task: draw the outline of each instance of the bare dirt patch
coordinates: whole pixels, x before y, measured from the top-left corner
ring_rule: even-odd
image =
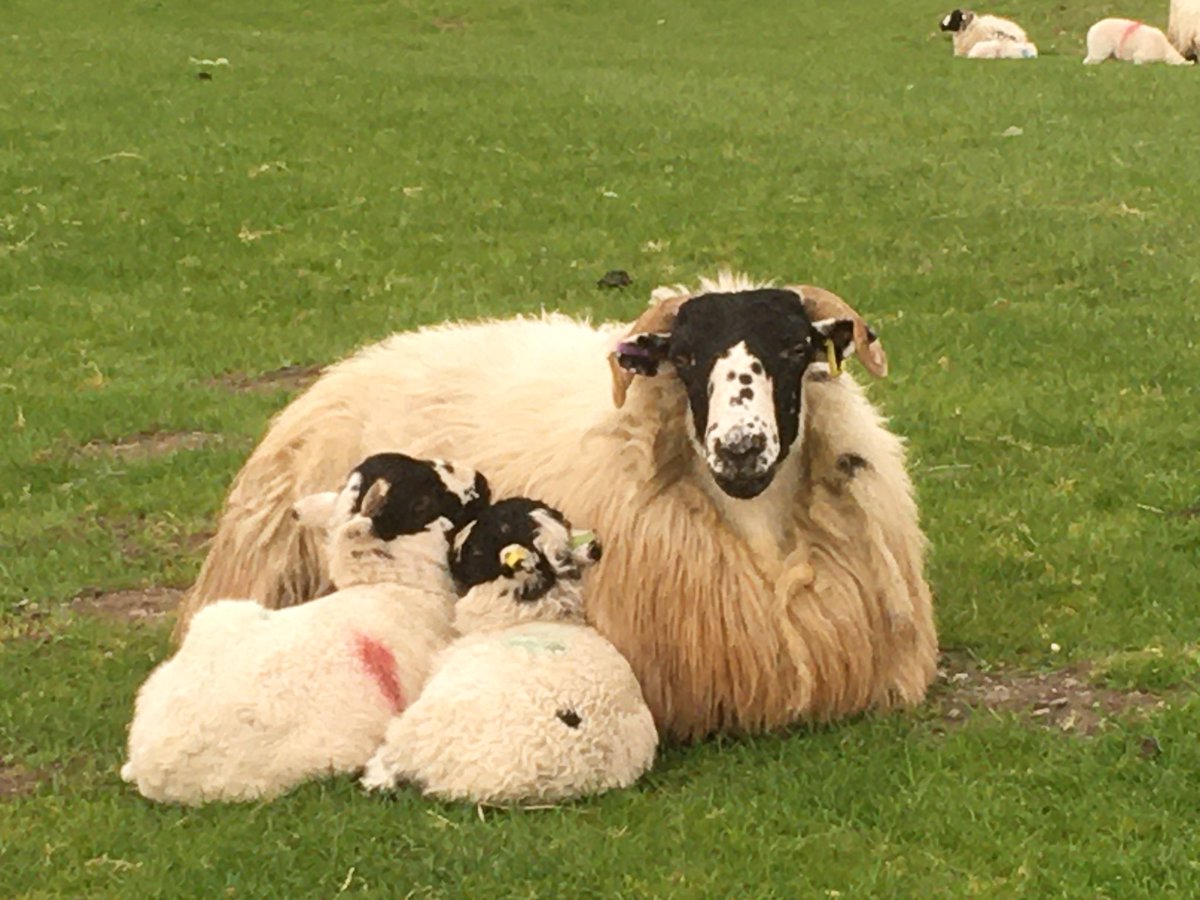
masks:
[[[1128,714],[1145,714],[1164,705],[1163,698],[1150,692],[1099,687],[1089,680],[1090,669],[1085,663],[1047,672],[1032,672],[990,667],[962,651],[943,652],[939,665],[939,679],[931,689],[929,699],[931,707],[945,726],[954,727],[985,711],[1014,713],[1033,724],[1075,735],[1091,735],[1100,730],[1108,718]]]
[[[89,592],[74,599],[69,605],[74,612],[125,622],[139,622],[154,623],[161,622],[177,608],[185,592],[181,588],[149,587],[148,588],[103,592],[99,591]]]
[[[190,432],[157,431],[141,433],[114,441],[92,441],[79,448],[78,455],[87,458],[109,457],[124,460],[138,460],[162,456],[182,450],[192,450],[223,441],[223,437],[218,434],[194,431]]]
[[[39,785],[48,780],[49,774],[43,771],[28,768],[8,759],[0,758],[0,803],[33,793]]]
[[[291,365],[257,375],[250,375],[243,373],[227,373],[209,381],[208,385],[238,392],[264,392],[280,390],[299,390],[313,383],[320,376],[323,366],[314,364],[308,365]]]

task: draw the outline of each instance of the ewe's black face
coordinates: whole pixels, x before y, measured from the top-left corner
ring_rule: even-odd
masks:
[[[797,439],[799,433],[802,380],[807,367],[823,353],[826,338],[808,317],[800,297],[793,290],[760,289],[733,293],[707,294],[690,299],[679,308],[670,334],[639,334],[618,346],[618,365],[644,375],[656,375],[660,361],[670,362],[688,395],[693,441],[721,491],[740,500],[756,497],[769,486],[778,468]],[[842,328],[837,337],[842,350],[849,333]]]
[[[965,24],[965,15],[963,10],[959,9],[955,9],[944,17],[941,23],[940,27],[942,31],[957,32],[961,30]]]
[[[462,594],[486,582],[503,582],[516,600],[526,602],[537,601],[546,595],[560,579],[575,580],[581,577],[583,568],[599,560],[601,554],[600,545],[593,539],[578,543],[568,523],[558,511],[539,502],[525,498],[510,498],[484,509],[457,534],[451,554],[451,574]]]
[[[441,461],[416,459],[400,453],[385,453],[368,457],[351,474],[338,500],[339,506],[345,506],[347,514],[358,514],[371,485],[380,480],[387,483],[388,489],[380,507],[370,513],[374,535],[386,542],[402,536],[440,528],[445,531],[460,527],[488,503],[490,493],[486,480],[472,469]]]

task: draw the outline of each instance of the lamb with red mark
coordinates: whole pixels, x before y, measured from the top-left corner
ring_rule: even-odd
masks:
[[[177,654],[154,671],[139,691],[129,735],[129,758],[121,774],[149,799],[192,804],[215,800],[241,801],[271,798],[312,777],[361,769],[381,742],[390,719],[421,691],[435,655],[451,641],[455,592],[448,564],[451,534],[489,501],[487,482],[471,469],[391,453],[371,456],[354,469],[340,491],[306,496],[294,506],[300,523],[318,533],[336,591],[304,605],[272,611],[252,600],[221,600],[195,617]]]

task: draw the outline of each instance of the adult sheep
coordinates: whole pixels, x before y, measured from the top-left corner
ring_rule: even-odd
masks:
[[[1169,21],[1167,35],[1170,42],[1186,60],[1200,63],[1200,0],[1171,0],[1169,11]]]
[[[876,375],[886,374],[886,355],[865,322],[838,297],[817,287],[767,288],[725,273],[692,292],[682,287],[655,290],[650,308],[631,326],[595,326],[559,315],[443,326],[395,335],[330,368],[310,389],[279,414],[235,481],[208,557],[181,614],[180,629],[196,609],[223,596],[251,596],[272,607],[301,602],[325,591],[319,547],[291,520],[290,507],[300,496],[335,486],[358,459],[384,448],[463,460],[486,475],[496,495],[535,495],[606,536],[606,557],[590,577],[588,617],[631,663],[661,731],[688,740],[719,730],[752,731],[920,702],[935,672],[936,641],[929,590],[922,575],[925,546],[901,446],[850,375],[838,372],[842,358],[854,354]]]

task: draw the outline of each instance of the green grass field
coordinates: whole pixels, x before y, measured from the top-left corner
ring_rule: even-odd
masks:
[[[838,4],[513,0],[292,2],[8,0],[0,29],[0,857],[2,896],[326,896],[367,891],[384,896],[1194,896],[1200,893],[1200,648],[1200,559],[1199,146],[1193,133],[1200,72],[1176,67],[1080,66],[1087,25],[1114,10],[1098,2],[1006,4],[1043,52],[1032,64],[954,60],[937,23],[949,5],[859,0]],[[906,436],[932,550],[929,571],[951,677],[918,712],[668,751],[636,789],[549,811],[483,810],[361,795],[350,780],[311,785],[272,805],[187,811],[149,806],[117,778],[135,688],[167,650],[168,621],[89,614],[74,597],[191,582],[228,482],[294,384],[270,372],[332,361],[392,331],[444,319],[555,308],[599,318],[632,318],[656,283],[693,279],[720,266],[829,286],[867,312],[886,339],[894,375],[870,390]],[[1167,1],[1132,0],[1118,11],[1165,27]],[[632,273],[632,288],[603,293],[594,281],[612,267]],[[229,59],[203,81],[190,57]]]

